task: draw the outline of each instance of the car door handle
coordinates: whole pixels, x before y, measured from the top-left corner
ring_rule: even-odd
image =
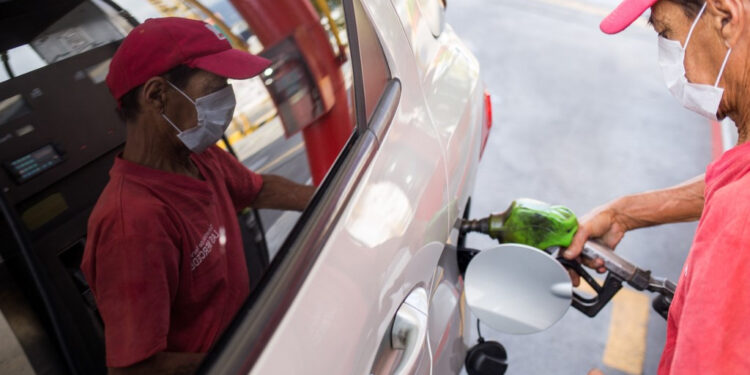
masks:
[[[420,287],[411,292],[411,293],[398,309],[394,319],[391,331],[391,347],[396,350],[403,350],[403,354],[399,363],[393,373],[395,375],[401,375],[412,374],[416,371],[421,352],[427,337],[427,295],[426,290]]]

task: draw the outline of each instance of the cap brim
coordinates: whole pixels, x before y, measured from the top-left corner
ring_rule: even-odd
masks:
[[[618,33],[625,29],[629,26],[649,8],[659,0],[623,0],[600,24],[600,30],[607,34],[613,34]]]
[[[229,49],[218,53],[192,59],[188,65],[192,67],[196,67],[227,78],[236,79],[246,79],[254,77],[270,66],[271,61],[262,57],[253,55],[247,52],[235,49]]]

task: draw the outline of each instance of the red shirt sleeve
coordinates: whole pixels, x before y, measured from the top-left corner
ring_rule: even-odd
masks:
[[[213,157],[217,161],[224,176],[227,188],[236,210],[239,211],[252,205],[262,188],[263,184],[262,176],[250,170],[232,155],[216,146],[213,146],[207,150]]]
[[[103,239],[91,245],[97,248],[93,268],[99,271],[87,276],[95,278],[92,287],[105,328],[106,361],[109,367],[125,367],[141,361],[167,348],[167,340],[170,324],[170,305],[175,296],[179,280],[180,253],[178,248],[171,240],[164,221],[158,219],[158,216],[144,214],[135,222],[124,222],[122,231],[117,230],[98,236]]]

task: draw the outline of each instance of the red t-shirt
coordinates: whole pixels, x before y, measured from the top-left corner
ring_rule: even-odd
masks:
[[[205,180],[152,169],[117,157],[110,173],[110,178],[89,219],[87,242],[81,268],[93,292],[104,324],[107,366],[124,367],[143,360],[160,351],[183,352],[206,352],[226,327],[249,294],[249,281],[236,212],[252,204],[263,184],[260,175],[251,172],[229,154],[214,146],[202,153],[191,157]]]
[[[705,204],[692,247],[685,263],[669,313],[667,325],[667,338],[658,373],[662,375],[721,374],[750,374],[750,289],[750,230],[750,183],[750,142],[728,151],[708,167],[706,175]]]

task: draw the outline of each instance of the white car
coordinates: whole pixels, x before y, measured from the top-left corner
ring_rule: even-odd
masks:
[[[490,99],[482,82],[477,60],[445,21],[445,0],[343,0],[353,81],[351,105],[356,127],[313,199],[273,258],[262,280],[202,365],[201,372],[213,374],[454,374],[460,372],[466,358],[469,317],[456,247],[461,245],[456,221],[467,215],[478,164],[492,124]],[[55,10],[61,17],[74,8],[60,23],[33,9],[44,1],[11,0],[24,13],[1,24],[0,50],[8,49],[12,65],[21,54],[70,48],[73,39],[89,42],[75,44],[77,50],[34,70],[0,81],[0,128],[9,135],[0,134],[0,161],[11,166],[41,150],[56,158],[30,176],[14,176],[0,172],[0,341],[0,373],[101,373],[105,371],[102,327],[91,292],[79,269],[88,215],[106,181],[112,159],[121,151],[125,133],[114,114],[114,104],[102,80],[109,60],[124,32],[117,23],[83,22],[99,16],[110,2],[61,1]],[[268,140],[268,144],[281,149],[277,154],[261,149],[252,163],[265,163],[269,171],[281,174],[287,159],[304,160],[301,146],[286,147],[285,142],[300,142],[300,136]],[[260,214],[240,223],[252,229]],[[265,237],[255,232],[250,237],[265,242]],[[108,11],[110,18],[123,13]]]
[[[490,102],[483,85],[477,60],[444,20],[445,4],[440,0],[394,0],[386,1],[344,0],[344,5],[351,44],[358,129],[331,171],[274,262],[269,276],[253,295],[204,366],[208,373],[297,374],[457,374],[463,366],[467,347],[464,336],[469,330],[455,246],[460,236],[454,225],[467,209],[483,147],[491,125]]]

